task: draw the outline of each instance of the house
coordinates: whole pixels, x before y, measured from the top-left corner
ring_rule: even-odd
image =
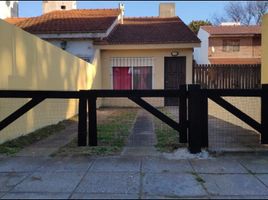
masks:
[[[0,1],[0,19],[3,19],[13,17],[18,17],[18,1]]]
[[[201,41],[201,48],[196,48],[194,51],[194,58],[197,64],[261,64],[261,26],[256,25],[244,26],[237,24],[224,23],[219,26],[201,26],[199,31],[198,36]]]
[[[175,3],[161,3],[159,9],[159,16],[153,17],[138,17],[136,18],[124,16],[124,5],[120,4],[118,9],[68,9],[67,5],[63,6],[57,5],[54,11],[47,12],[40,16],[25,19],[15,18],[9,18],[5,21],[12,23],[30,33],[34,34],[43,39],[91,63],[98,62],[98,79],[101,83],[101,89],[174,89],[178,88],[180,84],[188,84],[192,82],[192,68],[193,52],[194,48],[200,46],[200,41],[197,37],[179,17],[175,16]],[[102,99],[102,105],[129,105],[125,101],[123,104],[120,100]],[[177,105],[177,99],[167,98],[164,101],[160,100],[154,103],[156,105]],[[47,4],[51,1],[44,1]]]

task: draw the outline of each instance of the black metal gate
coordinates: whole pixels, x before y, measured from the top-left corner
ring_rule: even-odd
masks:
[[[261,144],[268,144],[268,85],[263,85],[261,89],[201,89],[199,85],[181,85],[178,90],[93,90],[71,91],[32,91],[10,90],[0,90],[0,98],[33,98],[20,108],[8,116],[0,122],[0,131],[2,130],[25,113],[46,99],[79,99],[78,143],[79,146],[87,146],[85,145],[95,146],[98,144],[97,131],[96,98],[107,97],[114,97],[112,98],[124,97],[129,99],[155,116],[171,127],[179,132],[180,143],[188,143],[188,147],[191,153],[196,153],[201,152],[201,147],[208,147],[209,140],[208,135],[208,97],[212,100],[258,131],[261,135]],[[220,96],[254,96],[261,97],[261,123],[259,123],[225,100]],[[179,99],[179,123],[178,123],[155,108],[149,103],[142,99],[144,97],[174,97]]]

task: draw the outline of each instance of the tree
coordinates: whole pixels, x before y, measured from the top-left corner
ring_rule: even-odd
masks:
[[[268,1],[256,1],[255,4],[254,9],[256,9],[256,13],[255,11],[253,17],[254,17],[256,24],[260,24],[261,22],[262,16],[267,12],[268,8]]]
[[[232,21],[236,22],[240,22],[242,21],[245,14],[244,7],[240,2],[228,2],[230,3],[226,5],[225,10],[225,11],[227,15]]]
[[[214,14],[212,18],[213,24],[217,25],[221,23],[222,22],[230,21],[235,22],[239,22],[244,25],[256,24],[260,24],[261,22],[262,16],[267,12],[268,8],[268,1],[257,1],[237,2],[231,1],[226,5],[224,9],[225,13],[225,16],[219,16]]]
[[[199,30],[200,26],[208,25],[212,25],[212,23],[210,21],[206,20],[207,21],[201,20],[194,20],[190,22],[188,26],[189,26],[189,27],[193,32],[197,34]]]

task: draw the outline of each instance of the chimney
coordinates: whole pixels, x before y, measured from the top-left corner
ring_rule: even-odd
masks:
[[[124,15],[125,7],[123,3],[119,3],[119,9],[121,10],[120,17],[120,23],[123,24],[123,19]]]
[[[174,17],[176,16],[175,7],[175,3],[160,3],[159,6],[159,17],[165,18],[166,17]]]
[[[43,0],[42,3],[43,10],[43,14],[53,11],[58,10],[70,10],[75,9],[77,8],[77,4],[76,1],[53,1]]]

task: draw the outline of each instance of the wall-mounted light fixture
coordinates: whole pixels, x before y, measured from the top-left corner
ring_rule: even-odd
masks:
[[[60,44],[61,48],[64,50],[65,50],[67,45],[67,41],[62,41]]]
[[[179,55],[179,51],[177,50],[172,50],[171,52],[171,56],[178,56]]]
[[[212,46],[212,53],[215,53],[215,48],[216,47]]]

